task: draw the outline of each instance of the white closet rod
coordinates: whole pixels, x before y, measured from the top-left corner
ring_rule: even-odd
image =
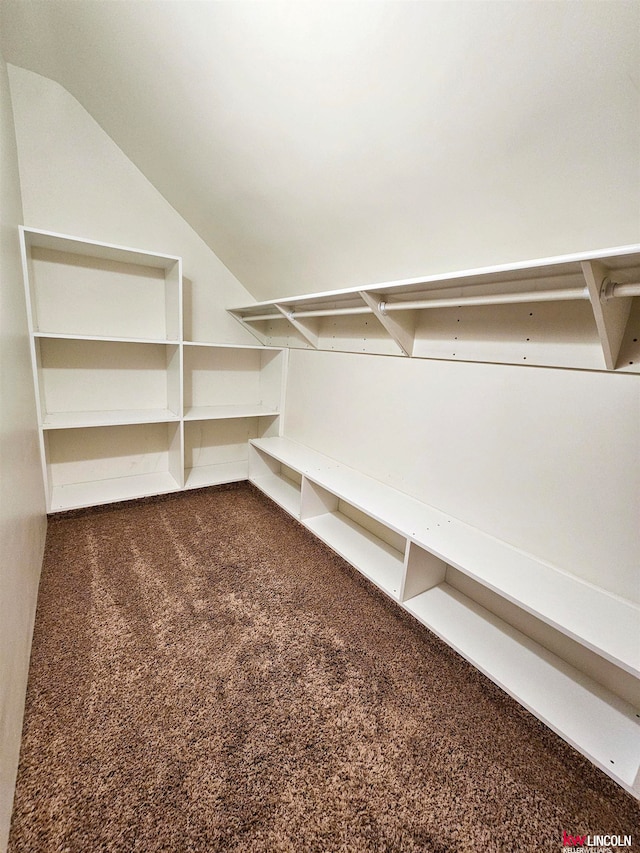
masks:
[[[589,299],[587,287],[506,294],[498,294],[470,297],[448,297],[440,299],[430,299],[407,302],[380,302],[380,309],[383,314],[390,311],[464,306],[508,304]]]
[[[393,311],[454,307],[492,305],[575,300],[589,300],[589,293],[586,287],[553,290],[486,295],[482,296],[462,296],[410,301],[388,302],[382,301],[378,304],[380,312],[384,314]],[[372,313],[368,306],[357,306],[345,308],[300,310],[302,311],[285,311],[285,316],[293,318],[308,318],[366,314]],[[617,297],[625,297],[640,296],[640,283],[610,283],[603,288],[603,299],[607,300]],[[253,322],[267,320],[280,319],[282,315],[266,314],[243,317],[244,321]]]
[[[606,301],[615,297],[632,297],[640,295],[640,283],[616,283],[609,281],[605,281],[602,292],[602,298]]]
[[[589,300],[589,293],[586,287],[527,292],[469,297],[448,297],[440,299],[429,299],[410,302],[381,302],[379,307],[382,314],[391,311],[464,306],[472,306],[577,300]],[[606,300],[616,297],[635,296],[640,295],[640,283],[620,284],[610,283],[603,291],[602,296]]]
[[[299,311],[290,311],[285,308],[285,317],[294,319],[309,317],[338,316],[356,314],[371,314],[371,309],[366,306],[348,308]],[[264,320],[282,319],[282,314],[263,314],[262,315],[246,316],[243,319],[250,322]]]

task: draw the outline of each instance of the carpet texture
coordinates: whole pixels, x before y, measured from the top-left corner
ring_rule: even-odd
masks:
[[[639,833],[640,811],[636,802],[248,484],[54,517],[50,521],[37,615],[18,780],[9,849],[12,853],[126,851],[270,851],[431,851],[561,851],[563,834]]]

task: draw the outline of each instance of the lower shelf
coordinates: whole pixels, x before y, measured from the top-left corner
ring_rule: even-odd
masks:
[[[634,795],[633,785],[640,762],[640,716],[635,709],[559,658],[447,584],[441,584],[403,603],[408,611],[516,700]]]
[[[402,580],[404,558],[402,554],[339,512],[333,512],[306,519],[303,522],[308,529],[361,572],[365,576],[393,598],[398,601]]]
[[[248,462],[246,461],[237,461],[193,467],[185,471],[185,488],[189,489],[240,481],[248,479]]]
[[[300,485],[282,474],[271,473],[273,474],[263,474],[259,476],[251,478],[251,482],[276,503],[296,518],[300,517],[301,494]]]
[[[55,512],[143,497],[179,490],[180,486],[171,474],[165,471],[125,477],[55,486],[52,491],[51,504],[51,511]]]

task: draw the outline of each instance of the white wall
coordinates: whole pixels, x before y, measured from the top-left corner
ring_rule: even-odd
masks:
[[[226,307],[253,301],[252,297],[181,217],[139,171],[76,100],[58,84],[32,72],[8,65],[14,110],[25,225],[137,248],[182,256],[185,291],[185,337],[222,342],[256,343],[255,339],[225,312]]]
[[[36,414],[31,374],[26,314],[17,226],[22,223],[22,209],[13,119],[6,65],[0,55],[0,414],[0,851],[6,847],[20,744],[23,712],[33,625],[46,527],[44,496],[38,446]]]
[[[69,90],[257,298],[263,299],[639,242],[640,132],[638,97],[640,82],[640,4],[626,0],[567,2],[433,2],[327,2],[323,0],[263,0],[259,2],[39,2],[4,0],[3,36],[8,61],[54,79]]]
[[[518,547],[617,594],[640,602],[638,563],[640,543],[640,384],[634,376],[577,371],[295,350],[291,352],[285,433],[291,437],[388,483]]]

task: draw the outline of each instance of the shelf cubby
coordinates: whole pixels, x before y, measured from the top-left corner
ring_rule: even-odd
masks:
[[[296,470],[288,466],[269,454],[263,452],[252,443],[249,447],[249,480],[276,503],[296,518],[300,519],[302,481],[302,475]]]
[[[276,417],[232,417],[221,419],[202,419],[185,421],[184,428],[185,469],[185,488],[193,488],[249,479],[249,441],[274,431],[278,426]]]
[[[395,532],[309,479],[305,477],[302,492],[301,520],[308,529],[394,599],[399,600],[402,583],[404,556],[407,541]]]
[[[39,378],[41,422],[44,429],[176,420],[181,416],[181,383],[179,345],[121,342],[47,337],[40,336],[35,339],[37,369]]]
[[[181,260],[177,258],[25,228],[23,232],[24,260],[30,282],[29,303],[33,332],[131,339],[179,341],[181,326]]]
[[[50,511],[58,511],[169,492],[182,488],[182,456],[180,424],[170,422],[47,430],[44,434],[48,475]]]
[[[282,350],[254,347],[206,345],[186,342],[184,346],[184,400],[186,420],[197,420],[260,416],[267,417],[278,415],[281,409],[284,354]]]

